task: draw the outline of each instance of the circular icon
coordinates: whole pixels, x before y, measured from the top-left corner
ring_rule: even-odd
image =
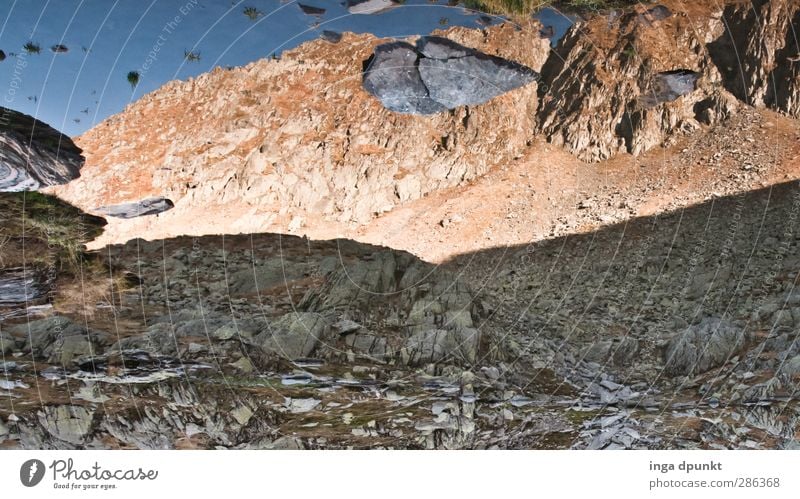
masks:
[[[39,484],[43,478],[45,473],[45,466],[43,462],[37,459],[30,459],[22,464],[20,471],[20,479],[23,485],[27,487],[33,487]]]

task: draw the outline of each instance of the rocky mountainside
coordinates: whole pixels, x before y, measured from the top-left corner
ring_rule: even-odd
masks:
[[[491,166],[513,160],[524,148],[530,137],[519,130],[532,130],[537,103],[535,82],[512,91],[476,107],[464,107],[430,116],[403,115],[390,111],[362,88],[362,69],[379,44],[386,42],[369,35],[345,34],[337,44],[319,40],[284,54],[279,61],[263,60],[238,69],[215,71],[185,83],[174,82],[134,103],[122,114],[108,119],[77,140],[88,152],[84,178],[52,192],[87,209],[159,195],[173,200],[176,207],[159,221],[167,225],[184,216],[193,216],[195,233],[219,232],[222,222],[228,231],[263,230],[273,225],[302,227],[304,218],[312,214],[332,222],[364,222],[402,202],[417,199],[434,190],[463,183],[484,174]],[[532,48],[518,62],[535,70],[541,67],[548,53],[548,40],[505,25],[484,33],[463,29],[451,30],[454,40],[492,56],[514,58],[523,46]],[[215,206],[215,220],[199,214]]]
[[[36,190],[43,187],[63,184],[78,177],[84,162],[81,149],[76,146],[71,139],[44,123],[34,118],[0,106],[0,192],[8,192],[30,190]]]
[[[747,105],[765,106],[789,115],[796,115],[797,72],[792,35],[797,29],[797,1],[758,2],[753,10],[748,2],[688,4],[669,0],[661,4],[614,10],[575,24],[553,50],[537,21],[519,28],[509,23],[480,30],[453,28],[437,34],[465,48],[453,51],[452,64],[464,64],[464,53],[480,54],[480,61],[498,57],[532,70],[533,81],[510,91],[497,87],[498,95],[485,103],[461,102],[454,109],[425,115],[392,112],[370,93],[369,64],[378,47],[394,41],[354,34],[323,38],[286,53],[280,60],[263,60],[238,69],[218,70],[187,82],[174,82],[132,104],[124,113],[108,119],[77,140],[88,156],[83,178],[51,191],[90,212],[111,205],[140,202],[153,197],[169,199],[175,207],[162,215],[113,221],[100,244],[122,242],[133,237],[157,238],[191,234],[264,231],[305,234],[315,238],[366,237],[375,218],[436,192],[468,185],[492,171],[534,153],[544,140],[573,153],[579,160],[598,161],[629,153],[638,156],[687,134],[702,134]],[[465,84],[456,80],[464,71],[447,71],[435,82],[433,94]],[[741,53],[742,81],[728,54]],[[417,82],[425,99],[432,90]]]

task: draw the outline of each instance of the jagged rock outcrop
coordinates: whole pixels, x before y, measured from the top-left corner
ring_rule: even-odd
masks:
[[[675,1],[648,8],[641,5],[621,13],[617,11],[576,24],[560,42],[542,70],[540,93],[539,129],[552,143],[561,144],[586,161],[605,160],[623,151],[636,155],[665,142],[678,131],[693,131],[701,124],[713,124],[735,112],[740,100],[750,105],[765,106],[796,116],[800,111],[800,65],[796,60],[798,53],[797,32],[800,6],[793,0],[760,1],[735,2],[726,6],[701,4],[691,9]]]
[[[29,190],[36,190],[42,187],[63,184],[78,177],[84,162],[81,149],[76,146],[71,139],[44,123],[30,116],[0,106],[0,192],[9,192]]]
[[[729,5],[724,8],[721,19],[727,28],[724,33],[708,45],[710,56],[722,75],[722,81],[726,89],[748,104],[759,107],[768,107],[795,117],[800,117],[800,31],[800,3],[795,0],[777,1],[756,1]]]
[[[679,15],[667,8],[655,10],[637,6],[633,10],[608,17],[600,16],[575,25],[559,43],[543,68],[539,89],[542,100],[539,113],[539,129],[551,142],[562,145],[586,162],[607,159],[621,152],[638,154],[664,142],[670,135],[682,129],[695,130],[699,121],[713,122],[735,112],[736,100],[718,85],[721,78],[708,56],[704,45],[721,34],[724,27],[719,21],[710,17]]]
[[[154,197],[135,202],[117,204],[117,205],[99,207],[94,210],[100,214],[117,218],[127,219],[157,214],[167,211],[173,208],[174,204],[171,200],[161,197]]]
[[[497,96],[530,83],[539,77],[534,71],[518,63],[481,53],[442,37],[421,37],[415,46],[404,42],[395,42],[377,46],[364,72],[364,88],[379,99],[387,109],[401,113],[418,114],[432,114],[459,107],[479,105]]]

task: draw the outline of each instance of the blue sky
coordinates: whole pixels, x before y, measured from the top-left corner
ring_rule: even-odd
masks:
[[[476,27],[476,17],[457,7],[448,7],[445,0],[437,4],[424,0],[409,0],[400,8],[378,15],[349,15],[342,0],[306,0],[304,4],[328,9],[320,18],[303,13],[296,2],[275,0],[1,0],[0,13],[0,49],[8,56],[0,64],[0,105],[30,114],[74,137],[110,115],[120,112],[130,102],[174,79],[185,79],[209,71],[215,66],[241,66],[318,37],[322,30],[368,32],[381,36],[403,36],[428,33],[441,27],[440,20],[445,17],[449,23]],[[133,92],[125,77],[134,69],[141,73],[140,83]],[[242,13],[245,7],[254,7],[264,14],[255,23]],[[41,54],[26,54],[22,46],[30,40],[41,46]],[[184,56],[185,50],[200,53],[199,62],[187,62]],[[50,48],[63,43],[70,51],[55,54]],[[158,49],[156,57],[147,58],[154,48]]]

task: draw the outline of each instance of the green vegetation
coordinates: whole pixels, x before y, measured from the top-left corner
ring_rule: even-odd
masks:
[[[23,47],[24,50],[29,54],[38,54],[41,52],[41,48],[39,44],[35,43],[36,42],[28,41]]]
[[[0,198],[0,236],[3,252],[3,265],[13,267],[32,262],[48,267],[54,267],[69,271],[76,269],[82,258],[85,243],[102,233],[103,220],[83,213],[78,209],[54,197],[37,192],[22,192],[18,193],[1,193]],[[25,253],[22,252],[22,240],[25,244]]]
[[[255,21],[259,19],[263,14],[263,13],[256,8],[254,7],[245,7],[243,12],[245,16],[247,16],[250,20]]]
[[[133,90],[137,86],[140,80],[140,73],[137,71],[130,71],[127,75],[127,80]]]
[[[200,52],[194,51],[185,50],[184,52],[184,56],[187,62],[199,62],[201,59]]]

